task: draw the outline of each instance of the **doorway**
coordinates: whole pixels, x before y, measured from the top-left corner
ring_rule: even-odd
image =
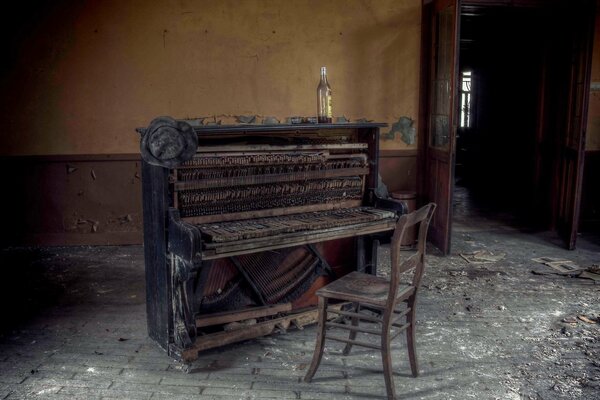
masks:
[[[544,1],[515,0],[505,3],[476,0],[453,0],[431,0],[423,2],[422,23],[422,65],[420,123],[424,134],[419,136],[419,164],[420,176],[418,191],[421,202],[434,201],[439,206],[430,227],[430,239],[445,255],[450,252],[455,175],[476,190],[476,194],[490,206],[502,208],[533,226],[556,231],[569,249],[575,248],[580,210],[586,124],[589,99],[590,74],[595,8],[595,0],[572,2],[566,0]],[[459,63],[459,50],[464,58]]]
[[[539,9],[508,7],[462,6],[460,20],[458,84],[457,100],[458,104],[454,190],[454,218],[456,222],[476,212],[512,225],[528,229],[548,229],[549,225],[546,217],[537,212],[536,191],[544,184],[535,180],[548,179],[548,176],[536,176],[535,155],[544,60],[544,20]]]

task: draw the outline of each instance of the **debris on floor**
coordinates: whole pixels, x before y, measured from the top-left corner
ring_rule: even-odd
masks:
[[[597,320],[593,320],[584,315],[578,315],[577,318],[582,321],[591,324],[595,324],[599,322]]]
[[[532,261],[548,266],[560,272],[565,272],[563,273],[570,272],[580,270],[577,264],[570,260],[565,259],[561,259],[550,257],[541,257],[537,258],[533,258]]]
[[[486,250],[478,250],[473,252],[467,253],[460,253],[460,255],[463,259],[469,263],[475,264],[490,263],[494,263],[501,260],[505,258],[505,253],[494,254],[490,251]]]
[[[531,273],[538,275],[558,275],[584,279],[590,279],[596,282],[600,282],[600,265],[594,264],[589,267],[581,267],[570,260],[553,258],[551,257],[540,257],[538,258],[533,258],[532,261],[542,264],[551,268],[554,271],[540,271],[532,270]]]

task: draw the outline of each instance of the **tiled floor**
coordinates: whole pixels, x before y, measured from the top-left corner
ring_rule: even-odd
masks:
[[[175,362],[146,337],[143,256],[141,246],[26,249],[5,249],[1,253],[3,275],[1,296],[5,333],[0,339],[0,398],[81,399],[327,399],[377,399],[385,394],[379,352],[357,347],[349,357],[340,356],[341,344],[328,343],[322,365],[311,385],[301,381],[311,357],[315,338],[315,327],[240,343],[204,353],[189,369]],[[584,266],[600,263],[600,242],[581,237],[578,251],[569,252],[557,246],[552,235],[525,233],[512,226],[492,220],[469,222],[458,217],[455,225],[453,255],[439,258],[432,249],[419,301],[418,344],[422,376],[412,379],[402,338],[394,345],[395,379],[399,399],[600,399],[600,323],[594,323],[600,315],[600,286],[591,281],[552,275],[535,275],[530,271],[547,272],[547,268],[530,260],[538,256],[564,257]],[[505,256],[495,263],[471,264],[459,254],[482,250]],[[386,274],[388,250],[384,245],[380,255],[382,274]]]

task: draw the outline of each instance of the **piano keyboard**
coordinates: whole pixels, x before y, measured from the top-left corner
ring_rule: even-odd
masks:
[[[283,234],[326,229],[384,220],[395,220],[397,215],[393,212],[369,207],[352,208],[296,214],[283,216],[262,218],[212,224],[198,225],[204,240],[211,243],[220,243],[273,236]]]

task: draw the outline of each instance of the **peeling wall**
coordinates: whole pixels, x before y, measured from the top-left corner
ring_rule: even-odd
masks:
[[[138,152],[138,138],[133,128],[146,125],[157,115],[170,115],[177,118],[247,114],[284,118],[291,115],[314,115],[316,111],[316,91],[320,66],[327,66],[333,93],[334,115],[354,119],[363,117],[392,124],[402,116],[417,120],[421,2],[417,0],[292,0],[150,1],[50,1],[43,13],[38,13],[26,32],[8,36],[14,51],[0,75],[0,155],[122,154]],[[382,141],[382,149],[416,148],[396,135],[395,139]]]
[[[586,151],[600,151],[600,1],[597,1],[596,10],[596,16],[593,51],[592,56],[592,63],[591,80],[592,84],[590,92],[590,99],[588,113],[588,119],[586,135]]]

